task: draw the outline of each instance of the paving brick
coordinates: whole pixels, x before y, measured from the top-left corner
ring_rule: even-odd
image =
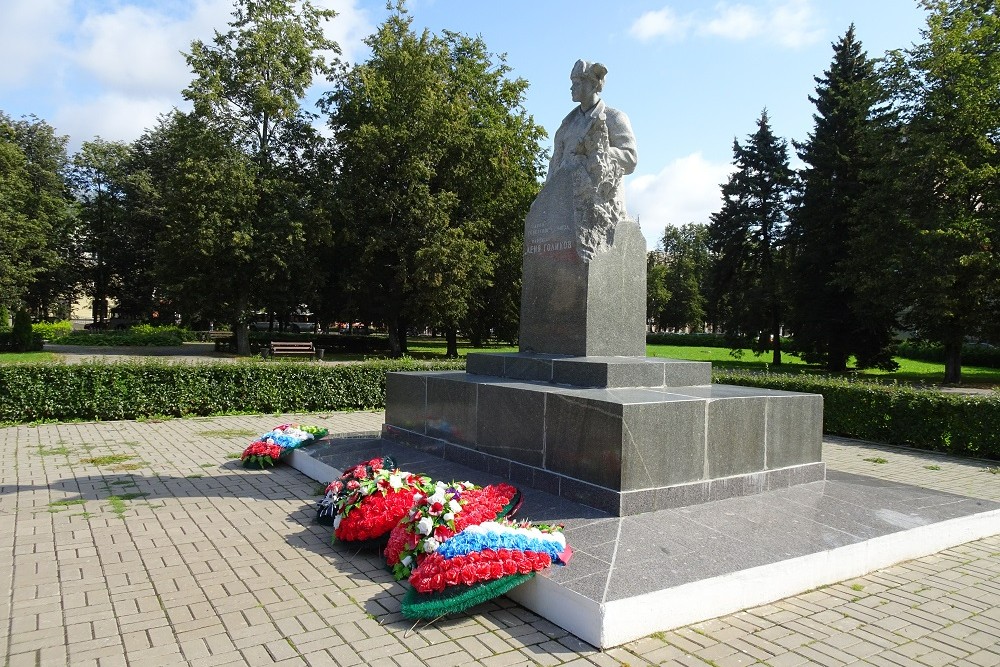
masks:
[[[796,667],[802,664],[836,665],[861,659],[872,665],[994,667],[1000,663],[1000,536],[988,538],[835,585],[669,633],[675,646],[649,637],[603,653],[504,598],[484,606],[473,615],[413,630],[399,612],[400,591],[375,554],[347,554],[328,547],[328,530],[308,525],[313,483],[288,468],[258,474],[231,467],[217,471],[199,466],[239,447],[231,440],[198,436],[204,430],[244,428],[254,433],[273,426],[274,417],[249,416],[148,423],[60,424],[0,429],[0,446],[15,453],[18,465],[0,471],[0,484],[37,489],[78,482],[80,494],[97,499],[108,492],[92,466],[57,467],[7,443],[97,443],[96,451],[121,451],[122,441],[152,466],[129,476],[162,507],[130,507],[127,524],[94,504],[91,520],[36,512],[51,503],[50,492],[26,491],[0,495],[0,571],[32,575],[0,604],[0,626],[11,622],[10,660],[92,667],[125,666],[125,641],[132,664],[201,666],[277,664],[344,667],[368,662],[405,667],[422,664],[559,664],[611,667],[657,663],[738,667],[763,659],[773,667]],[[1000,501],[999,487],[977,482],[966,462],[936,455],[941,471],[924,470],[928,454],[838,440],[823,445],[829,468],[886,477]],[[377,430],[380,414],[330,415],[328,424],[364,423]],[[878,454],[891,459],[894,465],[875,468],[859,460]],[[199,480],[183,479],[194,471],[210,475]],[[180,454],[174,443],[189,443]]]

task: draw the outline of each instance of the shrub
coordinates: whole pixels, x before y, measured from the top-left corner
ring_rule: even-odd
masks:
[[[62,336],[69,335],[72,331],[72,322],[66,320],[49,323],[45,322],[32,324],[32,329],[34,333],[47,340],[52,340]]]
[[[968,395],[944,393],[936,390],[803,374],[798,375],[721,370],[715,372],[713,377],[716,382],[820,394],[824,395],[824,432],[832,434],[961,455],[995,459],[1000,459],[1000,394],[984,395]]]
[[[914,341],[903,341],[897,345],[897,355],[909,359],[939,363],[944,363],[944,347],[938,343]],[[963,365],[977,366],[991,368],[1000,368],[1000,347],[984,344],[965,343],[962,350],[962,361]]]
[[[146,325],[129,330],[100,332],[76,331],[50,340],[53,344],[88,346],[175,346],[182,345],[186,337],[178,327],[153,327]]]
[[[26,310],[22,309],[16,313],[11,331],[11,345],[14,352],[24,352],[41,349],[40,345],[36,346],[36,340],[33,334],[30,316]]]
[[[113,420],[158,415],[178,416],[247,413],[298,412],[329,410],[381,409],[385,402],[385,376],[388,371],[463,368],[463,363],[445,362],[430,365],[408,360],[392,360],[349,365],[247,362],[206,364],[165,363],[156,361],[70,364],[13,364],[0,366],[0,385],[6,389],[0,393],[0,422],[16,423],[46,420]]]
[[[14,339],[13,333],[9,329],[5,331],[0,331],[0,352],[15,352]],[[29,351],[38,351],[43,349],[43,342],[41,337],[32,333],[32,342]]]

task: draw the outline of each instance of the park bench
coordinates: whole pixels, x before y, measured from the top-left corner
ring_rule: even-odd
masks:
[[[324,350],[315,347],[312,341],[270,341],[266,356],[287,356],[302,355],[315,356],[322,360]]]

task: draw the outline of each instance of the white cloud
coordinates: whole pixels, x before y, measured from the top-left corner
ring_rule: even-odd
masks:
[[[233,0],[187,0],[183,2],[126,0],[108,5],[93,4],[72,31],[64,31],[66,56],[63,60],[71,78],[97,84],[88,86],[89,95],[85,98],[67,93],[52,119],[61,132],[70,134],[74,149],[81,142],[99,136],[111,140],[133,140],[153,125],[160,114],[169,112],[174,106],[187,107],[180,94],[193,78],[184,57],[194,40],[211,41],[215,31],[225,32],[232,18]],[[335,10],[338,16],[325,24],[326,35],[341,46],[344,59],[351,60],[362,54],[364,37],[372,30],[366,11],[358,7],[359,0],[318,0],[317,6]],[[30,25],[38,42],[41,26],[46,26],[47,47],[37,49],[37,59],[51,61],[57,46],[58,30],[45,24],[52,16],[69,14],[71,0],[17,0],[20,30],[27,32]],[[9,23],[0,21],[0,55],[8,48],[2,37],[13,31]],[[6,62],[27,62],[19,53],[8,55]],[[0,72],[0,81],[13,76],[9,68]],[[317,89],[328,84],[318,80]]]
[[[86,16],[80,25],[78,61],[80,67],[109,90],[138,96],[149,95],[175,94],[189,82],[190,74],[182,53],[189,50],[191,40],[205,32],[189,20],[171,20],[154,10],[125,5],[110,13],[93,13]]]
[[[705,159],[699,151],[690,155],[676,159],[657,173],[634,176],[626,183],[626,195],[628,210],[633,217],[637,216],[650,249],[654,248],[667,225],[678,226],[691,222],[708,223],[710,214],[718,211],[722,204],[720,186],[729,176],[733,168],[730,163],[712,163]]]
[[[315,5],[325,9],[332,9],[337,12],[337,16],[331,21],[326,24],[325,35],[339,44],[342,52],[341,58],[349,62],[356,62],[367,48],[363,40],[374,31],[374,27],[369,18],[368,12],[356,6],[359,0],[321,0]]]
[[[88,101],[71,103],[60,107],[52,121],[61,133],[69,134],[72,139],[71,150],[76,150],[82,142],[91,140],[98,136],[109,141],[117,140],[131,141],[139,137],[146,129],[154,127],[157,116],[169,112],[179,100],[169,97],[147,97],[139,98],[120,93],[111,92]]]
[[[658,37],[665,37],[669,39],[684,38],[691,22],[690,18],[680,17],[669,7],[665,7],[659,10],[646,12],[635,21],[630,28],[630,33],[641,41],[649,41]]]
[[[713,35],[735,40],[742,40],[762,34],[765,30],[767,21],[762,12],[753,7],[741,4],[733,5],[718,4],[715,9],[716,15],[700,26],[700,31],[704,34]]]
[[[791,0],[774,9],[770,19],[771,29],[781,43],[791,48],[797,48],[818,42],[822,39],[822,31],[818,25],[812,8],[807,0]]]
[[[787,48],[797,48],[817,42],[823,36],[810,0],[767,0],[766,3],[753,4],[720,2],[709,12],[694,12],[680,16],[668,6],[656,11],[646,12],[631,25],[630,34],[644,42],[658,38],[681,39],[692,33],[704,36],[711,36],[738,41],[753,39],[767,39]]]
[[[15,0],[2,3],[0,26],[0,62],[4,63],[0,70],[0,84],[16,85],[46,77],[40,70],[51,68],[54,64],[58,68],[65,54],[59,42],[60,35],[72,25],[70,9],[73,0]]]

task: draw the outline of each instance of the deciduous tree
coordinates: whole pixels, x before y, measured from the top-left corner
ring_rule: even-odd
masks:
[[[323,53],[338,52],[338,46],[323,35],[323,24],[336,14],[316,7],[306,0],[238,0],[227,32],[216,32],[212,44],[194,41],[186,60],[196,76],[183,95],[194,103],[195,124],[186,124],[183,131],[210,137],[209,152],[223,158],[221,180],[198,183],[184,176],[185,198],[202,196],[200,215],[192,218],[171,217],[171,225],[193,225],[182,234],[195,244],[178,250],[188,255],[182,261],[228,293],[227,306],[236,334],[237,350],[241,355],[249,352],[247,317],[257,308],[279,301],[296,302],[316,260],[315,252],[329,230],[311,197],[312,191],[302,182],[301,162],[318,140],[310,125],[312,116],[304,112],[300,104],[315,76],[331,73]],[[208,178],[214,174],[211,166],[201,161],[205,156],[188,155],[192,172]],[[196,229],[210,219],[215,230],[229,229],[229,235],[210,234],[202,243]],[[197,258],[210,253],[220,259],[219,265],[207,266]],[[227,222],[218,218],[219,207],[235,216]],[[253,187],[249,199],[242,187],[248,177]],[[237,184],[241,189],[229,194],[220,188]],[[241,211],[227,208],[235,205],[247,206]],[[195,200],[186,200],[185,206],[195,206]]]
[[[367,42],[372,52],[369,60],[344,71],[324,102],[335,137],[339,160],[336,194],[339,243],[353,263],[346,285],[359,311],[388,325],[392,354],[405,353],[407,323],[438,326],[449,332],[449,354],[456,354],[455,331],[461,326],[482,325],[498,316],[510,318],[519,281],[521,224],[537,187],[542,155],[537,143],[543,132],[521,108],[526,82],[509,80],[502,57],[497,64],[481,40],[450,33],[440,37],[425,31],[419,35],[411,29],[412,20],[401,3]],[[506,282],[498,285],[495,276],[501,274]]]
[[[905,208],[910,224],[910,234],[900,240],[899,251],[906,256],[899,263],[910,284],[905,322],[923,336],[945,345],[945,382],[961,381],[961,349],[965,337],[979,333],[996,318],[995,306],[1000,285],[1000,152],[1000,10],[994,0],[921,0],[928,16],[922,43],[890,55],[886,71],[900,113],[905,123]]]
[[[76,245],[76,219],[67,181],[66,137],[57,135],[53,127],[36,117],[15,120],[0,111],[0,149],[4,154],[0,185],[5,191],[0,197],[0,235],[3,239],[0,261],[0,301],[9,305],[24,304],[37,315],[44,316],[57,304],[73,300],[79,284],[79,250]]]

